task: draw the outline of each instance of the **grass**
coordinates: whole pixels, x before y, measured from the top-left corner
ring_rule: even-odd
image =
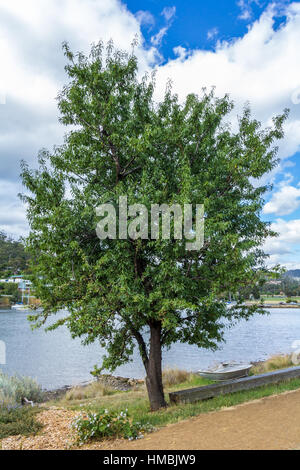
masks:
[[[41,388],[36,381],[28,377],[14,376],[10,376],[5,374],[0,371],[0,407],[14,408],[19,405],[21,405],[24,399],[25,398],[30,401],[37,403],[43,401],[43,393]]]
[[[71,401],[84,400],[92,398],[99,398],[105,396],[110,396],[116,393],[113,389],[99,382],[94,382],[84,387],[75,387],[66,393],[65,398],[67,401]]]
[[[43,401],[43,393],[40,386],[32,378],[17,376],[8,376],[0,371],[0,439],[14,435],[22,435],[26,436],[37,433],[42,426],[35,420],[36,414],[41,410],[36,407],[21,407],[24,398],[35,403]]]
[[[300,387],[300,379],[295,379],[276,385],[265,386],[260,388],[217,397],[212,399],[190,404],[169,405],[166,409],[155,412],[150,412],[148,399],[145,391],[141,390],[136,392],[125,392],[119,393],[111,397],[104,397],[100,400],[95,399],[81,402],[81,404],[69,402],[61,400],[59,405],[76,410],[84,408],[89,411],[96,411],[102,408],[119,412],[128,409],[129,416],[134,420],[146,424],[148,423],[155,427],[159,427],[163,426],[196,416],[200,414],[218,410],[224,407],[235,406],[242,403],[290,390],[294,390]],[[184,384],[184,387],[173,387],[165,391],[167,392],[176,390],[179,388],[185,388],[192,384]]]
[[[246,300],[247,303],[255,304],[260,302],[263,301],[267,304],[273,304],[277,305],[281,302],[287,303],[288,298],[289,300],[290,298],[291,302],[296,302],[300,304],[300,298],[299,296],[295,296],[289,297],[277,295],[272,296],[274,295],[267,294],[269,295],[261,295],[261,298],[256,300]]]
[[[192,375],[191,373],[184,370],[167,368],[163,372],[163,384],[165,387],[169,387],[175,385],[181,384],[185,382],[190,382],[192,379]]]
[[[292,302],[296,302],[300,303],[300,297],[296,295],[291,297],[288,297],[284,295],[278,295],[264,294],[260,296],[260,300],[262,300],[266,303],[271,302],[269,303],[273,303],[286,302],[289,298]],[[252,303],[256,303],[260,301],[258,300],[251,300],[250,302]],[[248,299],[247,301],[248,303],[250,301]]]
[[[149,404],[145,386],[139,386],[137,390],[126,392],[118,392],[111,396],[104,395],[100,397],[95,396],[78,401],[65,398],[61,399],[58,404],[61,406],[70,408],[74,410],[83,409],[94,412],[102,408],[119,412],[127,409],[130,416],[133,420],[144,424],[148,423],[155,427],[160,427],[196,416],[200,414],[218,410],[224,407],[234,406],[249,401],[300,388],[300,378],[295,379],[279,384],[270,385],[247,391],[238,392],[191,404],[180,404],[174,405],[169,403],[168,393],[177,390],[207,385],[213,382],[194,374],[178,370],[168,370],[163,373],[166,395],[169,407],[154,413],[149,410]],[[254,368],[254,373],[257,374],[277,369],[288,367],[292,364],[290,360],[290,356],[275,356],[264,363]]]
[[[262,363],[254,367],[251,371],[252,374],[255,375],[267,373],[272,371],[286,368],[295,366],[295,365],[292,361],[291,355],[275,355],[270,358]]]
[[[2,439],[10,436],[21,435],[28,436],[37,433],[40,429],[43,426],[35,420],[36,416],[41,410],[37,408],[27,407],[12,409],[1,407],[0,410],[0,439]]]

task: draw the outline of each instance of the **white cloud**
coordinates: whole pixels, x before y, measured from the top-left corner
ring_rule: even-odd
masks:
[[[295,187],[290,185],[284,185],[276,192],[272,196],[271,200],[264,206],[263,213],[266,214],[275,214],[279,216],[289,215],[300,207],[300,188]]]
[[[207,32],[207,39],[210,40],[211,40],[217,36],[219,32],[218,28],[215,27],[211,29]]]
[[[257,0],[239,0],[237,3],[241,10],[241,12],[238,18],[245,21],[250,20],[253,14],[251,4],[254,3],[257,5],[260,5],[260,2]]]
[[[9,3],[5,0],[0,0],[0,22],[1,30],[0,47],[1,59],[4,65],[1,70],[1,76],[2,86],[6,92],[8,101],[12,97],[22,103],[48,108],[56,95],[64,75],[63,65],[65,61],[61,49],[61,45],[64,40],[69,41],[72,49],[88,52],[92,42],[97,42],[101,39],[106,41],[112,38],[117,46],[130,51],[133,38],[137,35],[141,45],[143,40],[140,30],[140,24],[136,17],[132,14],[117,0],[106,1],[82,0],[26,0],[26,8],[22,0],[13,0]],[[152,50],[147,51],[141,47],[137,51],[143,66],[148,65],[154,57],[150,56],[156,52]]]
[[[296,268],[300,268],[299,250],[300,240],[300,219],[296,219],[288,221],[282,219],[278,219],[270,225],[272,229],[280,235],[276,238],[271,238],[267,240],[264,246],[264,251],[270,255],[268,262],[269,266],[278,263],[290,269]]]
[[[167,27],[169,26],[164,26],[166,27],[161,28],[157,34],[151,37],[151,41],[152,45],[157,46],[159,46],[161,43],[163,38],[166,34],[169,28]]]
[[[140,24],[143,25],[148,25],[150,28],[154,26],[155,22],[155,19],[153,15],[148,11],[139,10],[135,15],[135,16]]]
[[[300,219],[295,219],[288,221],[282,219],[278,219],[270,225],[274,231],[279,233],[279,238],[278,236],[277,241],[284,243],[296,244],[300,244]]]
[[[187,49],[182,47],[183,46],[178,46],[174,48],[173,49],[174,54],[182,60],[182,61],[185,60],[188,54],[188,53]]]
[[[4,231],[10,235],[20,237],[18,236],[22,236],[28,232],[28,224],[26,218],[26,209],[21,205],[18,197],[18,193],[21,192],[22,188],[20,183],[16,183],[10,182],[4,180],[0,180],[0,202],[1,200],[0,209],[0,230]]]
[[[165,18],[168,23],[171,19],[173,19],[176,13],[176,7],[174,6],[170,7],[165,7],[161,13]]]
[[[18,178],[20,158],[33,160],[41,146],[50,146],[61,141],[63,129],[58,123],[57,105],[55,98],[66,81],[64,69],[65,61],[61,48],[62,42],[67,40],[74,51],[81,50],[87,53],[92,42],[97,42],[101,39],[107,41],[112,38],[117,47],[131,51],[131,43],[136,35],[141,45],[136,50],[142,70],[148,69],[156,60],[157,52],[155,48],[144,48],[138,20],[119,1],[91,0],[26,0],[26,6],[23,0],[0,0],[0,47],[1,63],[0,92],[6,96],[6,104],[0,106],[0,123],[1,127],[0,146],[0,171],[8,157],[11,170],[15,173],[14,179]]]
[[[172,7],[166,7],[162,10],[161,14],[165,19],[167,24],[159,30],[159,32],[153,36],[152,36],[150,40],[153,46],[158,47],[161,43],[167,32],[171,26],[175,15],[176,13],[176,7],[174,6]]]

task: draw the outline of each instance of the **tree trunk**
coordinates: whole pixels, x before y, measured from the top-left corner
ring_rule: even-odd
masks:
[[[163,390],[162,377],[162,364],[161,341],[161,323],[155,323],[150,326],[150,350],[146,368],[147,375],[146,379],[146,383],[150,404],[151,410],[154,411],[167,406],[165,399]]]

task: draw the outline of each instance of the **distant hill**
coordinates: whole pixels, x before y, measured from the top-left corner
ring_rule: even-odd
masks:
[[[287,277],[300,278],[300,269],[293,269],[295,270],[290,270],[285,273],[284,276],[285,277]]]
[[[0,276],[4,277],[25,271],[28,269],[29,254],[25,253],[24,246],[20,241],[16,241],[7,236],[5,233],[0,231]]]

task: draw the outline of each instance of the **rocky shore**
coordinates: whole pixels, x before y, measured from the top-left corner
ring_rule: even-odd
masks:
[[[97,377],[97,381],[102,383],[106,385],[115,390],[122,391],[128,391],[135,387],[139,385],[144,384],[145,381],[141,379],[137,379],[127,378],[117,376],[117,377],[110,375],[102,375]]]
[[[107,374],[104,374],[97,377],[96,381],[101,383],[116,391],[129,391],[135,389],[137,386],[145,384],[145,379],[135,379],[111,375]],[[76,387],[85,387],[89,385],[95,381],[96,380],[86,382],[75,385],[71,385],[62,387],[54,390],[44,390],[45,401],[50,401],[62,398],[68,391]],[[261,360],[257,361],[252,361],[251,364],[255,367],[264,364],[265,360]]]
[[[117,391],[129,391],[135,388],[136,386],[144,384],[144,380],[121,377],[116,377],[108,374],[104,374],[97,377],[97,381]],[[59,399],[63,397],[67,392],[77,385],[67,386],[67,385],[60,388],[53,390],[45,390],[44,393],[45,401],[49,401]],[[77,387],[85,387],[89,385],[95,381],[91,381],[78,384]]]

